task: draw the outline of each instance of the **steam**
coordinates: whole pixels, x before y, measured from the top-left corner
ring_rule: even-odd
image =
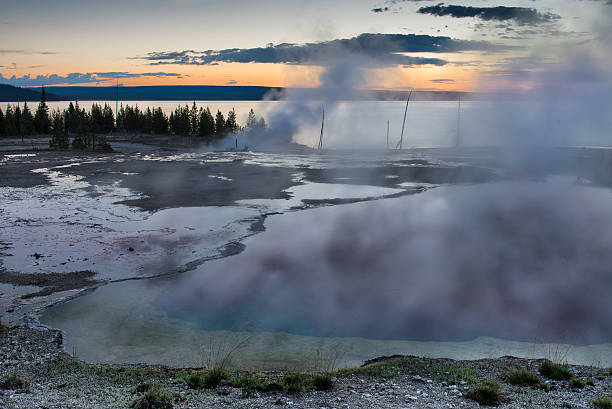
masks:
[[[612,237],[612,192],[606,189],[554,183],[509,183],[440,188],[413,197],[304,211],[269,219],[266,232],[252,239],[243,254],[206,266],[185,280],[176,293],[164,302],[172,309],[182,310],[181,316],[194,315],[205,327],[243,329],[251,322],[257,330],[290,332],[324,336],[361,336],[371,338],[435,340],[465,340],[484,335],[516,340],[585,343],[609,342],[612,337],[612,305],[609,301],[612,278],[610,274]]]
[[[383,338],[463,340],[485,335],[528,341],[599,343],[612,341],[612,304],[609,299],[612,281],[608,266],[612,265],[612,194],[610,190],[574,184],[538,183],[530,181],[534,168],[556,169],[565,165],[552,148],[589,145],[609,145],[612,126],[612,78],[610,73],[612,28],[608,22],[598,27],[594,42],[564,44],[553,50],[536,49],[531,56],[506,67],[503,83],[531,89],[518,95],[500,88],[494,101],[464,117],[462,133],[467,144],[503,146],[501,164],[508,172],[520,173],[523,181],[440,188],[414,197],[312,210],[269,219],[267,232],[250,241],[244,254],[204,267],[198,275],[188,276],[177,294],[167,301],[169,308],[191,311],[205,327],[239,327],[249,320],[259,329],[331,336],[360,336]],[[330,59],[320,78],[324,105],[332,111],[364,83],[364,72],[370,65],[357,57]],[[320,120],[320,108],[298,92],[270,116],[264,141],[290,143],[306,125]],[[491,91],[491,77],[483,77],[481,85]],[[608,161],[602,170],[609,172]]]

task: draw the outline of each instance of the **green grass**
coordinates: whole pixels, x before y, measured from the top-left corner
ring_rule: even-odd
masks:
[[[578,389],[582,389],[586,386],[587,382],[581,379],[577,378],[572,378],[569,383],[572,388]]]
[[[530,386],[536,386],[541,383],[541,379],[539,375],[535,372],[524,369],[516,369],[503,375],[503,379],[508,383],[517,386],[527,387]]]
[[[328,374],[316,374],[311,378],[312,387],[317,390],[322,391],[328,391],[332,390],[334,385],[331,376]]]
[[[333,371],[332,374],[339,377],[345,377],[353,375],[358,375],[379,378],[383,380],[388,380],[393,379],[405,374],[413,374],[435,379],[439,382],[446,382],[452,384],[475,384],[477,381],[476,373],[474,367],[469,364],[452,361],[430,359],[398,358],[385,361],[373,363],[363,367],[343,369]]]
[[[481,405],[492,406],[497,406],[501,403],[503,396],[503,392],[499,383],[492,379],[487,379],[470,389],[466,395],[467,398],[473,400]]]
[[[311,385],[310,381],[310,377],[306,374],[302,373],[296,373],[294,374],[289,374],[285,375],[282,379],[282,385],[288,392],[297,393],[303,392]]]
[[[216,388],[219,383],[223,380],[229,379],[229,374],[225,369],[221,368],[215,368],[211,370],[206,372],[202,371],[194,372],[185,376],[184,379],[188,386],[194,389],[200,389],[205,388],[212,389]]]
[[[130,407],[134,409],[173,409],[174,397],[171,392],[164,389],[153,388],[148,390],[145,394],[137,398],[131,403]]]
[[[586,381],[586,385],[591,386],[595,386],[595,382],[593,378],[588,378]]]
[[[184,379],[188,386],[193,389],[201,389],[205,387],[206,382],[205,381],[205,377],[206,379],[205,373],[201,372],[194,372],[185,376]]]
[[[598,409],[612,409],[612,398],[607,396],[605,397],[599,397],[593,400],[593,405]]]
[[[546,360],[541,364],[539,371],[542,375],[550,379],[557,380],[569,380],[573,378],[573,375],[569,368],[563,365],[555,364],[550,361]]]
[[[266,391],[268,390],[269,384],[267,377],[262,374],[247,374],[245,375],[240,375],[233,378],[232,381],[233,386],[237,388],[241,388],[249,390]]]
[[[0,382],[0,389],[11,390],[24,389],[28,387],[28,382],[25,377],[18,375],[17,372],[13,372],[12,374],[5,377]]]

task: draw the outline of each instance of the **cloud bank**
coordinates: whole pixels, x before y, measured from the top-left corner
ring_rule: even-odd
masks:
[[[16,86],[34,86],[49,85],[72,84],[79,84],[103,82],[115,79],[153,77],[157,78],[170,77],[182,78],[182,75],[177,73],[157,72],[139,73],[117,72],[94,72],[92,73],[70,73],[64,76],[55,74],[43,75],[38,75],[34,77],[27,75],[20,77],[14,75],[8,78],[0,74],[0,82]]]
[[[265,47],[245,49],[235,48],[231,49],[198,51],[192,50],[161,52],[152,52],[144,57],[138,57],[149,61],[151,65],[173,64],[180,65],[212,65],[223,62],[230,63],[274,63],[297,64],[315,64],[344,56],[357,55],[368,57],[382,65],[434,65],[439,66],[446,65],[448,61],[438,58],[427,58],[404,55],[403,53],[417,53],[421,52],[438,53],[446,53],[468,51],[502,51],[510,48],[484,41],[461,40],[448,37],[410,34],[365,34],[348,39],[339,39],[317,43],[297,44],[286,43]]]
[[[495,7],[479,7],[437,4],[439,5],[418,8],[418,13],[423,14],[430,14],[436,16],[449,16],[457,18],[477,18],[486,21],[513,21],[521,25],[535,25],[552,22],[561,18],[560,16],[549,12],[544,13],[540,12],[533,8],[499,6]]]

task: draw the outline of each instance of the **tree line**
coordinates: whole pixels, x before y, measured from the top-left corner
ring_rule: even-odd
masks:
[[[121,105],[116,115],[108,104],[93,104],[89,112],[79,107],[78,100],[74,105],[71,101],[67,109],[49,111],[43,86],[40,103],[33,114],[26,101],[22,107],[18,104],[14,106],[8,105],[4,113],[0,108],[0,135],[21,137],[33,135],[51,135],[50,147],[54,149],[67,149],[71,146],[75,149],[109,149],[105,136],[113,133],[188,136],[211,145],[230,134],[245,131],[254,131],[265,128],[266,124],[263,118],[257,118],[253,110],[250,110],[245,126],[239,126],[234,109],[230,110],[226,117],[219,109],[214,117],[208,107],[197,107],[195,101],[192,106],[179,106],[167,116],[160,107],[141,109],[137,106]]]

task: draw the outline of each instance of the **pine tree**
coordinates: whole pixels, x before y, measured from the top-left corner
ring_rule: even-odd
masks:
[[[215,132],[217,137],[221,137],[225,135],[226,130],[224,117],[220,110],[218,110],[218,111],[215,118]]]
[[[9,103],[7,106],[5,117],[5,134],[8,136],[17,136],[19,133],[17,123],[18,125],[15,115],[15,111]]]
[[[0,136],[2,136],[6,134],[6,130],[5,117],[1,109],[0,110]]]
[[[199,125],[199,136],[204,138],[209,139],[214,135],[215,131],[215,120],[212,115],[208,106],[205,110],[203,109],[200,110]]]
[[[41,93],[41,99],[35,114],[34,119],[34,125],[35,129],[38,134],[48,134],[50,129],[49,109],[46,103],[46,93],[43,85]]]
[[[16,131],[16,135],[20,136],[23,142],[22,120],[22,112],[18,103],[15,109],[13,117]]]
[[[199,133],[199,118],[197,109],[195,100],[189,113],[190,121],[190,134],[193,135],[198,135]]]
[[[67,111],[64,112],[64,123],[66,132],[70,133],[73,132],[73,129],[75,125],[76,116],[75,114],[76,110],[75,107],[71,101],[70,103]],[[78,107],[78,103],[77,101],[77,105]]]
[[[79,106],[78,101],[74,107],[74,111],[72,121],[73,130],[76,135],[73,140],[72,145],[74,149],[86,150],[90,140],[90,128],[89,124],[90,120],[90,116],[86,113],[85,108],[81,110]]]
[[[105,103],[102,113],[103,119],[102,118],[103,122],[102,130],[105,134],[109,134],[113,131],[115,122],[114,121],[114,117],[112,109],[109,105]]]
[[[63,119],[63,115],[58,111],[54,111],[52,114],[51,122],[52,138],[49,143],[51,149],[62,150],[68,149],[69,145],[69,141],[68,136],[65,129]]]
[[[253,109],[251,108],[248,114],[246,125],[247,128],[249,129],[253,129],[257,127],[257,120]]]
[[[229,133],[235,133],[239,131],[239,127],[237,123],[235,111],[233,108],[229,111],[225,124],[225,128],[228,134]]]
[[[168,134],[168,119],[163,112],[161,107],[159,107],[153,111],[152,120],[152,127],[153,133],[158,134]]]
[[[23,111],[21,113],[21,126],[22,136],[28,136],[34,134],[34,118],[26,102],[24,103]]]

